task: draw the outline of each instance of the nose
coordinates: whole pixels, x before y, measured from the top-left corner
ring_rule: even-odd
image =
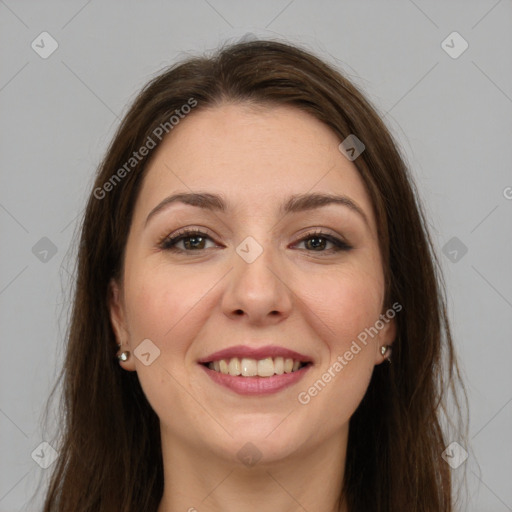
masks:
[[[275,250],[262,246],[263,252],[253,261],[249,263],[237,253],[233,253],[233,269],[228,275],[229,281],[224,292],[222,303],[222,307],[224,314],[233,319],[238,319],[254,326],[274,325],[281,322],[290,315],[293,301],[293,296],[289,275]]]

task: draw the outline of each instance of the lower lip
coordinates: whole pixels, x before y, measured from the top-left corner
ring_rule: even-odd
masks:
[[[275,375],[271,377],[250,377],[234,376],[211,370],[202,364],[200,365],[210,378],[216,383],[228,388],[237,393],[243,395],[263,395],[275,393],[288,387],[298,382],[307,372],[312,365],[310,364],[292,373],[286,373],[279,375]]]

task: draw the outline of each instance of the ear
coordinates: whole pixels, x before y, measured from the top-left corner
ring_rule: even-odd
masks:
[[[126,321],[126,315],[122,291],[120,286],[114,278],[110,280],[108,290],[108,305],[111,323],[116,339],[118,345],[121,345],[121,350],[129,350],[131,353],[130,339]],[[125,370],[134,371],[135,367],[133,361],[133,357],[129,357],[127,361],[119,361],[119,363]]]
[[[382,355],[381,351],[381,347],[384,346],[392,347],[393,343],[396,338],[397,327],[396,326],[396,318],[389,318],[385,311],[381,316],[384,327],[379,331],[379,335],[377,338],[376,348],[375,365],[380,364],[390,357],[389,348],[388,352]]]

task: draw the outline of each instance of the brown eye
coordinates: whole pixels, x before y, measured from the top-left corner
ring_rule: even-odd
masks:
[[[205,245],[208,240],[213,241],[206,233],[199,231],[193,231],[185,230],[172,237],[168,237],[163,240],[160,245],[160,249],[181,252],[187,252],[200,251],[206,249]],[[180,242],[183,242],[183,248],[177,247]]]
[[[329,241],[325,238],[314,236],[316,237],[311,237],[305,240],[307,249],[308,248],[310,248],[316,251],[316,250],[320,250],[325,249],[326,245]]]
[[[331,235],[321,232],[309,233],[297,243],[304,243],[308,252],[325,252],[329,253],[334,252],[347,251],[353,248],[345,242]],[[327,244],[332,244],[333,247],[326,249]]]

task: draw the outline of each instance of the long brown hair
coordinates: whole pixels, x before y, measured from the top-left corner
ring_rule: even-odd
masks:
[[[343,140],[352,133],[365,144],[365,150],[354,162],[372,199],[377,221],[386,281],[386,304],[397,302],[404,307],[397,317],[397,337],[393,345],[392,364],[377,365],[364,399],[350,420],[344,490],[350,512],[396,512],[405,510],[419,512],[453,512],[450,466],[440,457],[447,444],[441,427],[446,391],[457,397],[460,378],[454,354],[440,272],[413,181],[396,145],[373,105],[339,72],[304,49],[283,43],[261,40],[228,45],[210,57],[191,58],[167,69],[147,84],[124,117],[100,167],[86,207],[81,228],[75,288],[64,365],[52,395],[62,379],[60,432],[54,445],[59,453],[46,494],[44,512],[69,512],[156,511],[163,492],[163,468],[158,417],[148,403],[135,373],[122,370],[115,357],[117,347],[108,311],[108,282],[121,273],[125,246],[134,206],[151,152],[132,165],[125,165],[151,137],[158,147],[158,127],[166,126],[172,137],[169,121],[185,105],[197,102],[190,114],[226,102],[295,106],[329,126]],[[456,398],[454,411],[460,415],[460,401]]]

